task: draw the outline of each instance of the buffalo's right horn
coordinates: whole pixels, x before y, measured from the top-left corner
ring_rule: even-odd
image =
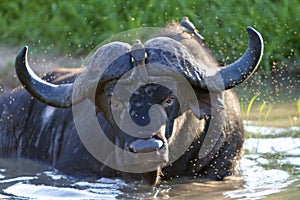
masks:
[[[40,78],[33,72],[28,63],[27,57],[28,47],[24,46],[19,52],[16,58],[15,63],[15,67],[16,73],[19,79],[26,89],[36,98],[42,102],[52,106],[63,108],[67,108],[72,106],[72,104],[76,104],[82,101],[84,99],[77,99],[76,101],[72,100],[72,95],[73,85],[72,83],[55,85],[56,84],[49,83],[45,81]]]
[[[199,81],[202,88],[207,89],[214,91],[226,90],[234,87],[238,85],[243,82],[253,74],[261,60],[263,53],[263,40],[259,32],[251,27],[247,27],[248,35],[249,38],[248,43],[248,47],[243,56],[233,63],[223,67],[217,69],[217,73],[210,75],[206,75],[205,81],[201,80]]]

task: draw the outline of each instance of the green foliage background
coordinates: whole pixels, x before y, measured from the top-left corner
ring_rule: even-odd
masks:
[[[275,68],[285,67],[292,71],[299,71],[300,43],[300,0],[229,0],[225,1],[209,0],[150,0],[144,1],[130,0],[94,0],[78,1],[54,0],[50,1],[40,0],[0,0],[0,40],[2,44],[14,46],[33,45],[40,50],[55,53],[72,53],[72,55],[87,55],[90,50],[102,41],[112,35],[125,30],[142,27],[161,27],[173,21],[179,22],[183,16],[188,16],[192,22],[196,25],[219,61],[225,64],[233,61],[243,53],[247,44],[247,34],[245,28],[250,25],[260,31],[265,41],[265,54],[261,64],[262,73],[267,74]],[[292,63],[287,66],[281,63]]]

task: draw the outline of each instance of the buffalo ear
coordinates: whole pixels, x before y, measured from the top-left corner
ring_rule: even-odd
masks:
[[[206,116],[211,116],[213,111],[212,110],[219,112],[223,111],[225,108],[224,93],[222,92],[211,92],[205,94],[197,95],[198,101],[198,105],[194,105],[190,104],[190,108],[193,112],[199,119],[203,119]],[[198,108],[195,106],[199,106]],[[199,113],[198,111],[199,108]]]
[[[209,94],[205,94],[197,97],[198,101],[197,100],[197,105],[193,104],[195,103],[190,103],[189,106],[190,108],[193,112],[199,119],[203,119],[205,116],[210,115],[211,115],[211,98]]]

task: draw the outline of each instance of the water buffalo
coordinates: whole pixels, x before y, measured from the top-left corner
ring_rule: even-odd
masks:
[[[221,180],[225,177],[237,173],[243,145],[243,128],[238,100],[232,88],[246,80],[255,70],[262,56],[263,44],[260,34],[251,27],[247,28],[249,39],[248,47],[243,56],[235,62],[224,67],[220,67],[200,38],[189,32],[182,31],[179,25],[173,25],[168,29],[164,30],[143,43],[138,40],[132,45],[117,41],[108,43],[100,47],[89,60],[86,69],[60,69],[52,71],[40,78],[32,71],[27,60],[27,47],[22,48],[18,54],[15,63],[16,73],[23,85],[0,99],[1,118],[0,123],[0,157],[22,157],[44,162],[67,174],[80,177],[128,177],[141,180],[153,184],[159,181],[185,176]]]

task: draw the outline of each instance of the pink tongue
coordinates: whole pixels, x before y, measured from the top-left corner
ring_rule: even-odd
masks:
[[[139,139],[133,142],[129,145],[129,147],[132,152],[139,153],[147,153],[159,150],[163,145],[163,143],[162,141],[158,139],[151,138],[149,139]]]

